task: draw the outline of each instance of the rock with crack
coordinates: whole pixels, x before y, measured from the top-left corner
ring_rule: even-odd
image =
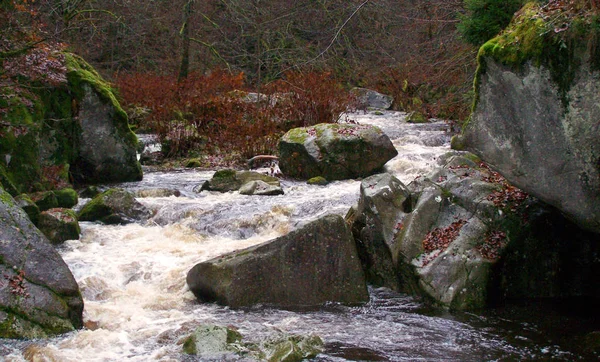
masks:
[[[79,221],[99,221],[106,224],[125,224],[135,222],[143,222],[147,220],[152,216],[152,212],[147,208],[136,200],[132,193],[121,189],[110,189],[96,196],[79,211],[78,215]]]

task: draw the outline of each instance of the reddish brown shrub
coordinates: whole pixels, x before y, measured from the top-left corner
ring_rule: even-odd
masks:
[[[143,74],[121,74],[115,78],[123,104],[130,110],[141,107],[150,111],[138,121],[138,126],[156,133],[169,156],[186,156],[200,153],[236,155],[240,161],[259,154],[274,154],[279,137],[291,128],[338,120],[341,113],[347,110],[351,103],[351,98],[328,73],[288,73],[284,80],[270,84],[262,90],[266,94],[251,100],[245,90],[244,77],[242,73],[233,76],[223,71],[216,71],[207,76],[193,75],[183,82],[177,83],[174,77],[158,76]]]

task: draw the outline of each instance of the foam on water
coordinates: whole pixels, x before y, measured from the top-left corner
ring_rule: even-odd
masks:
[[[61,249],[61,254],[71,269],[81,288],[85,303],[84,318],[87,328],[67,335],[45,341],[7,343],[0,355],[7,361],[179,361],[187,358],[181,351],[180,340],[202,322],[236,326],[249,340],[259,340],[280,330],[292,333],[317,334],[325,341],[328,350],[314,360],[323,361],[371,360],[474,361],[507,358],[521,359],[529,356],[530,349],[511,345],[495,334],[445,316],[426,315],[423,306],[412,298],[382,289],[371,289],[371,301],[364,306],[351,308],[332,304],[318,310],[288,311],[263,307],[235,310],[212,304],[199,304],[187,287],[185,280],[187,273],[195,264],[235,250],[259,244],[286,233],[309,221],[329,213],[344,214],[358,200],[359,180],[333,182],[326,186],[312,186],[305,183],[287,180],[281,182],[286,195],[272,197],[246,196],[236,193],[196,192],[197,186],[212,176],[212,172],[184,171],[147,173],[142,182],[120,185],[133,191],[148,188],[168,188],[180,190],[182,197],[143,198],[138,200],[156,213],[146,225],[107,226],[83,222],[81,240],[67,242]],[[407,183],[431,170],[439,156],[449,150],[447,127],[443,122],[420,125],[407,124],[403,113],[386,112],[382,115],[369,114],[349,115],[357,122],[380,126],[393,140],[400,154],[388,163],[387,170]],[[230,360],[244,360],[233,355]]]

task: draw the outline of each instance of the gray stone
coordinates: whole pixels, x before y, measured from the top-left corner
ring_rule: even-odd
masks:
[[[303,227],[288,234],[263,244],[219,257],[196,265],[188,273],[187,282],[190,289],[200,301],[213,302],[237,308],[259,304],[268,304],[282,307],[317,306],[329,302],[338,302],[348,304],[356,304],[368,301],[365,279],[351,234],[343,219],[336,215],[329,215],[308,224]]]
[[[132,194],[122,189],[109,189],[95,197],[89,202],[79,211],[78,215],[79,221],[100,221],[106,224],[125,224],[133,222],[145,221],[153,215],[150,210],[136,200]]]
[[[289,177],[307,180],[320,175],[329,181],[364,177],[371,175],[381,169],[385,163],[397,155],[397,151],[390,140],[378,127],[367,125],[345,124],[319,124],[313,127],[297,128],[289,131],[279,140],[279,166],[282,172]]]
[[[55,208],[42,212],[39,216],[39,220],[37,226],[40,230],[48,239],[52,244],[60,244],[67,240],[78,240],[81,232],[75,212],[73,210],[61,208]]]
[[[388,95],[385,95],[373,90],[364,88],[359,88],[357,87],[352,89],[352,93],[353,93],[358,97],[359,107],[364,108],[369,108],[382,109],[386,110],[391,108],[394,98]]]
[[[72,173],[77,181],[85,183],[101,183],[142,180],[142,172],[136,153],[137,140],[127,123],[127,117],[121,108],[116,108],[114,104],[101,97],[92,86],[84,83],[82,87],[84,95],[79,104],[78,120],[81,131],[79,138],[78,156],[72,167]]]
[[[246,183],[241,186],[238,193],[245,195],[265,195],[269,196],[274,195],[280,195],[284,194],[282,187],[269,184],[261,180],[254,180]]]
[[[0,279],[0,338],[41,338],[71,331],[82,327],[83,301],[76,282],[69,269],[55,249],[31,222],[23,210],[15,205],[13,199],[0,188]]]
[[[470,121],[464,129],[464,136],[460,143],[468,150],[478,155],[503,175],[512,183],[543,201],[556,207],[581,226],[591,231],[600,232],[600,115],[600,72],[591,70],[591,60],[577,50],[575,62],[581,62],[567,93],[563,95],[547,67],[529,62],[519,68],[506,66],[487,56],[479,60],[486,66],[480,77],[477,103]]]
[[[202,185],[201,190],[217,191],[221,192],[238,191],[242,186],[246,185],[242,191],[246,194],[255,194],[253,192],[263,187],[267,193],[279,194],[283,193],[280,186],[280,182],[278,178],[266,175],[258,172],[250,171],[238,171],[230,169],[216,171],[213,177]],[[255,181],[260,181],[260,183],[252,183]]]

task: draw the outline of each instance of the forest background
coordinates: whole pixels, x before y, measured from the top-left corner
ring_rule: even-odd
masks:
[[[112,83],[135,128],[157,133],[169,156],[192,156],[204,153],[227,155],[239,160],[263,153],[273,153],[278,138],[289,128],[333,121],[352,103],[351,87],[371,88],[394,97],[393,109],[460,122],[468,117],[472,101],[472,84],[478,46],[502,29],[522,4],[522,0],[299,0],[147,0],[3,0],[0,45],[3,86],[10,86],[15,77],[50,79],[62,70],[59,59],[53,52],[67,50],[79,54]],[[262,102],[239,102],[248,90],[275,96]],[[39,58],[32,69],[16,69],[19,57],[33,54]]]

